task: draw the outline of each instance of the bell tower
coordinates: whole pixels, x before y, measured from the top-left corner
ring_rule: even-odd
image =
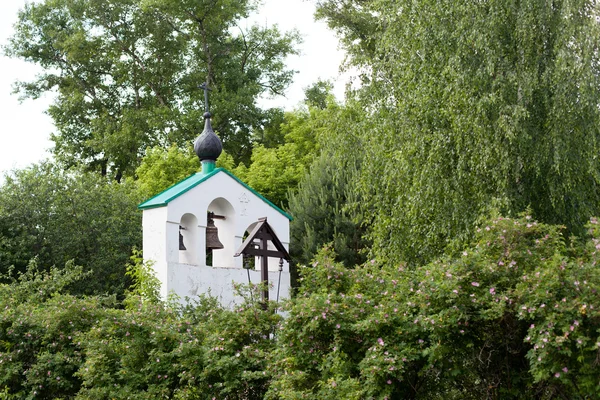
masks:
[[[230,306],[241,300],[234,295],[233,284],[248,283],[257,283],[268,280],[271,288],[262,296],[272,299],[289,297],[290,280],[289,267],[289,224],[291,217],[224,168],[216,168],[215,162],[222,151],[222,145],[211,124],[211,115],[208,109],[208,87],[204,84],[200,87],[205,90],[204,129],[194,143],[194,149],[201,163],[201,170],[142,203],[137,207],[143,211],[143,252],[145,261],[150,262],[161,284],[161,294],[165,299],[171,292],[182,300],[204,294],[210,294],[219,298],[223,305]],[[278,244],[271,240],[260,254],[241,249],[254,247],[252,243],[244,241],[257,225],[266,223],[271,231],[269,237],[275,239]],[[242,254],[254,254],[258,258],[276,254],[279,258],[270,258],[255,262],[253,268],[245,270]]]

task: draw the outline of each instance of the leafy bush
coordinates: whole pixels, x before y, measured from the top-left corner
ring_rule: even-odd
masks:
[[[271,367],[274,378],[267,397],[287,399],[306,397],[323,399],[356,398],[416,398],[420,399],[443,398],[574,398],[590,398],[600,395],[598,356],[600,352],[600,318],[597,290],[600,286],[600,272],[596,266],[597,253],[600,248],[600,232],[595,218],[590,225],[591,240],[575,253],[565,247],[560,227],[536,223],[528,217],[510,219],[498,217],[477,230],[476,240],[456,258],[446,257],[413,270],[401,265],[380,265],[375,259],[351,271],[334,261],[334,255],[327,251],[321,253],[313,265],[302,269],[302,286],[298,298],[288,304],[289,317],[285,320]]]
[[[54,268],[47,272],[39,272],[36,262],[31,262],[25,273],[16,278],[12,277],[12,283],[0,285],[0,389],[4,390],[4,398],[25,399],[37,399],[72,398],[79,391],[81,380],[75,375],[85,359],[85,352],[78,336],[83,332],[87,332],[97,324],[107,318],[107,311],[116,304],[114,297],[101,297],[80,298],[61,293],[70,285],[84,277],[81,267],[76,267],[69,263],[61,270]]]
[[[525,216],[515,219],[497,217],[478,228],[474,242],[455,256],[447,256],[417,268],[371,261],[349,270],[336,260],[330,248],[323,249],[310,267],[302,267],[298,296],[284,304],[284,317],[276,312],[275,302],[265,307],[247,294],[245,303],[232,310],[221,308],[215,298],[203,298],[183,308],[178,302],[163,302],[152,296],[152,281],[136,258],[128,271],[139,282],[123,304],[112,297],[76,297],[63,293],[83,275],[82,269],[69,264],[64,270],[39,271],[34,261],[25,273],[0,287],[0,399],[69,399],[286,399],[308,398],[321,399],[466,399],[499,398],[506,399],[597,398],[599,394],[600,315],[598,308],[600,229],[595,218],[588,224],[589,240],[572,240],[569,249],[565,246],[560,227],[540,224]]]

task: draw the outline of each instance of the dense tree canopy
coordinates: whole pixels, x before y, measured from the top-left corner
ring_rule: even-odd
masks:
[[[74,293],[113,293],[122,294],[126,287],[125,267],[134,246],[141,248],[141,216],[136,207],[140,199],[134,184],[110,182],[96,174],[65,171],[50,163],[42,163],[6,176],[4,184],[0,188],[0,271],[5,274],[12,265],[18,271],[24,271],[32,258],[36,259],[40,266],[61,268],[68,260],[73,260],[91,274],[90,279],[72,288]]]
[[[191,145],[183,149],[176,146],[172,146],[167,149],[158,146],[148,149],[139,166],[136,170],[136,178],[135,182],[138,187],[141,197],[146,199],[157,194],[187,177],[199,171],[201,166],[200,162]],[[233,170],[233,158],[228,154],[223,152],[216,162],[217,167],[222,167]]]
[[[323,0],[318,2],[318,15],[339,33],[349,56],[348,63],[361,71],[364,88],[358,94],[371,119],[373,129],[365,135],[366,162],[361,175],[361,191],[366,206],[372,209],[375,252],[383,259],[426,260],[441,252],[453,238],[465,240],[472,234],[472,223],[493,204],[508,213],[520,212],[530,205],[534,215],[544,221],[565,224],[571,232],[579,234],[586,220],[600,210],[600,164],[598,158],[600,138],[600,81],[598,43],[600,39],[597,8],[592,1],[496,0],[480,2],[462,1],[377,1]]]
[[[67,164],[82,164],[118,178],[132,174],[146,148],[158,145],[165,147],[173,143],[183,146],[194,139],[202,130],[204,106],[198,84],[207,81],[211,89],[211,109],[215,115],[214,126],[223,140],[225,148],[237,161],[249,161],[251,132],[262,130],[275,113],[260,108],[255,104],[259,95],[281,95],[292,79],[293,72],[285,67],[285,56],[295,53],[299,38],[296,33],[282,33],[275,27],[258,27],[242,28],[240,21],[257,8],[254,0],[225,1],[221,0],[183,1],[157,0],[113,0],[109,2],[89,0],[48,0],[27,4],[21,13],[6,53],[43,66],[44,71],[34,82],[21,82],[17,87],[22,96],[34,98],[47,91],[54,91],[57,97],[49,112],[58,130],[53,137],[56,156]]]
[[[216,162],[217,167],[224,167],[279,207],[287,208],[287,191],[295,189],[301,177],[307,170],[318,151],[318,145],[316,139],[320,118],[313,119],[309,113],[301,110],[285,113],[275,135],[273,126],[271,140],[267,140],[269,147],[259,142],[254,147],[248,168],[243,162],[236,165],[232,156],[225,152],[220,155]],[[143,195],[148,197],[156,194],[199,170],[200,163],[191,146],[182,149],[174,145],[167,149],[157,146],[147,151],[136,171],[137,183]]]

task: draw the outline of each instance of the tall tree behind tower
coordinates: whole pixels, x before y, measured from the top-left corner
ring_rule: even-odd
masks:
[[[133,172],[146,148],[157,145],[182,144],[192,141],[202,129],[203,98],[197,85],[206,81],[212,89],[211,110],[215,116],[214,126],[221,136],[226,150],[238,161],[249,161],[251,149],[250,132],[262,129],[271,113],[256,106],[256,99],[262,94],[280,95],[291,82],[294,72],[285,68],[285,56],[296,53],[298,33],[282,33],[275,27],[268,28],[253,26],[246,30],[239,23],[257,8],[253,0],[178,0],[48,0],[38,3],[29,3],[19,14],[14,35],[6,49],[7,54],[41,65],[45,71],[32,82],[19,82],[16,89],[24,97],[36,97],[47,91],[56,92],[56,100],[48,111],[56,124],[57,132],[53,136],[56,156],[67,164],[82,164],[118,179]]]
[[[600,52],[599,6],[594,1],[494,0],[476,2],[461,0],[380,1],[376,0],[323,0],[318,2],[318,15],[340,34],[349,55],[349,64],[361,69],[364,86],[362,101],[373,122],[365,140],[365,162],[361,171],[362,193],[375,218],[373,237],[377,254],[383,259],[418,261],[428,260],[446,248],[452,238],[468,238],[475,220],[493,205],[506,214],[520,212],[530,206],[536,218],[548,223],[564,224],[574,233],[581,233],[586,220],[600,211],[600,163],[598,159],[600,139]]]

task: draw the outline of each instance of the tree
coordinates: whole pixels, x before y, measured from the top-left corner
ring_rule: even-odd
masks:
[[[284,305],[271,301],[266,307],[244,287],[238,288],[246,301],[230,310],[219,306],[217,298],[202,298],[188,306],[156,299],[156,285],[136,253],[129,271],[136,283],[122,303],[113,296],[73,296],[70,287],[90,277],[71,262],[63,267],[46,270],[31,262],[21,275],[3,275],[0,287],[0,397],[9,399],[34,398],[88,399],[93,398],[167,398],[195,400],[216,397],[242,400],[308,398],[333,399],[396,398],[419,399],[513,399],[598,398],[600,311],[598,307],[600,228],[595,217],[588,223],[589,237],[565,246],[561,227],[541,224],[526,215],[513,219],[494,216],[475,229],[475,239],[455,256],[443,256],[415,270],[400,264],[379,264],[375,259],[350,270],[335,260],[330,248],[319,252],[313,266],[302,268],[302,285],[297,296]],[[285,319],[275,311],[284,308]]]
[[[239,27],[239,22],[257,8],[254,0],[190,0],[182,1],[160,0],[112,0],[108,2],[92,0],[47,0],[39,3],[28,3],[20,13],[15,32],[6,50],[8,55],[39,64],[45,70],[34,82],[19,82],[16,90],[24,97],[37,97],[46,91],[54,91],[57,98],[48,111],[59,131],[51,138],[55,143],[55,155],[68,166],[78,164],[114,177],[118,180],[123,176],[132,175],[146,149],[158,145],[165,147],[173,143],[183,147],[202,131],[204,107],[201,90],[196,86],[206,81],[211,89],[211,110],[215,116],[214,126],[221,136],[226,150],[239,162],[249,160],[251,150],[250,133],[262,130],[274,113],[260,108],[254,103],[261,94],[279,95],[292,80],[293,72],[284,66],[285,56],[296,53],[298,34],[293,32],[283,34],[275,27],[267,28],[253,26],[246,30]]]
[[[157,194],[174,184],[196,172],[200,169],[199,161],[193,151],[193,147],[189,146],[185,151],[181,151],[176,145],[166,149],[157,146],[148,150],[145,155],[136,171],[137,178],[136,182],[144,198],[148,198]]]
[[[81,173],[73,170],[65,171],[51,163],[42,163],[23,170],[18,170],[5,177],[5,182],[0,189],[0,269],[4,274],[12,266],[18,271],[24,271],[31,260],[35,258],[40,266],[47,268],[54,266],[59,267],[72,260],[90,274],[90,278],[73,286],[73,293],[111,293],[122,294],[126,287],[125,267],[133,247],[141,248],[141,214],[136,207],[140,199],[135,186],[129,182],[121,184],[110,182],[92,173]]]
[[[309,264],[321,247],[329,243],[333,243],[337,258],[350,268],[363,262],[368,241],[363,236],[371,218],[360,214],[356,205],[361,203],[357,188],[357,182],[362,164],[365,162],[362,136],[363,130],[369,130],[368,121],[364,119],[360,104],[350,101],[343,105],[337,103],[329,96],[325,109],[310,107],[312,124],[319,127],[315,136],[319,149],[319,153],[313,153],[310,168],[305,170],[296,189],[288,192],[290,212],[294,218],[290,225],[291,241],[291,254],[295,262],[301,264]]]
[[[310,106],[322,109],[326,108],[329,102],[331,101],[333,86],[332,82],[328,80],[323,80],[319,79],[313,85],[309,86],[304,89],[305,93],[305,102],[310,108]]]
[[[247,167],[241,163],[235,168],[234,173],[249,185],[275,204],[283,208],[287,208],[288,202],[287,196],[289,191],[294,191],[303,175],[319,152],[319,147],[317,137],[323,125],[323,119],[318,114],[318,110],[307,111],[299,109],[292,112],[285,113],[277,135],[282,138],[279,145],[274,145],[272,140],[272,147],[260,144],[254,148],[251,159],[251,164]]]
[[[157,194],[187,177],[199,171],[201,167],[200,162],[191,145],[182,150],[178,147],[173,145],[167,149],[158,146],[148,150],[145,155],[136,171],[137,180],[135,182],[142,198],[148,198]],[[223,152],[218,159],[216,163],[217,167],[221,167],[233,170],[233,158],[228,154]]]
[[[82,348],[80,334],[94,328],[97,323],[108,318],[107,310],[117,306],[114,296],[104,297],[77,297],[67,294],[71,287],[88,278],[81,268],[69,263],[46,270],[33,261],[19,276],[1,275],[2,281],[8,280],[9,284],[0,284],[0,377],[1,399],[44,398],[74,399],[81,386],[81,379],[76,374],[85,359],[85,352]]]
[[[361,171],[361,191],[364,202],[373,212],[374,253],[383,260],[417,262],[431,259],[455,239],[466,241],[471,236],[473,223],[493,205],[512,215],[530,206],[535,217],[549,223],[566,224],[570,233],[581,234],[586,220],[600,211],[599,117],[600,79],[597,43],[600,38],[597,9],[592,1],[488,1],[484,2],[427,0],[388,2],[375,1],[323,0],[318,3],[318,15],[340,34],[349,55],[349,64],[361,70],[364,87],[358,94],[374,128],[365,136],[366,162]]]
[[[352,196],[352,178],[356,176],[356,171],[347,165],[342,168],[340,160],[333,158],[331,152],[323,151],[312,164],[310,171],[306,173],[300,183],[296,193],[290,193],[290,211],[294,217],[290,226],[291,241],[290,248],[292,258],[296,264],[308,265],[324,245],[332,243],[338,260],[342,261],[347,267],[351,268],[364,262],[364,253],[366,246],[363,237],[364,231],[359,223],[353,218],[352,211],[347,208]]]

